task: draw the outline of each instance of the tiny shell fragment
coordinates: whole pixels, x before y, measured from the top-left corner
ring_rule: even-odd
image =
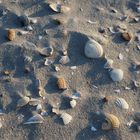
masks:
[[[13,41],[16,37],[16,33],[15,29],[9,29],[8,32],[8,36],[7,36],[9,40],[9,41]]]
[[[62,77],[58,77],[57,82],[57,86],[58,84],[59,89],[63,89],[63,90],[67,89],[67,87],[65,79]]]

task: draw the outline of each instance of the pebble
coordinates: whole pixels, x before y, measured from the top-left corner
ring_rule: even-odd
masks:
[[[77,66],[71,66],[70,69],[73,70],[77,69]]]

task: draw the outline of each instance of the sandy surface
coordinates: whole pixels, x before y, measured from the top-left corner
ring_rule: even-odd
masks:
[[[140,75],[131,70],[133,61],[140,61],[140,52],[136,46],[138,43],[137,41],[127,42],[122,39],[119,34],[112,35],[107,28],[122,24],[126,25],[128,30],[132,32],[135,35],[140,29],[140,23],[131,22],[130,18],[125,21],[120,21],[120,17],[124,15],[132,17],[138,16],[135,5],[138,1],[134,0],[66,0],[65,5],[69,6],[72,10],[67,14],[58,14],[52,11],[47,4],[42,0],[17,0],[17,3],[11,3],[10,0],[1,0],[0,9],[4,9],[8,12],[0,18],[0,65],[1,69],[7,69],[12,71],[11,75],[12,79],[10,83],[4,80],[9,76],[4,76],[1,71],[0,78],[1,100],[0,105],[5,113],[2,117],[1,115],[3,125],[0,129],[0,139],[3,140],[140,140],[139,132],[134,132],[125,124],[132,119],[131,114],[132,108],[134,111],[139,111],[140,103],[140,89],[133,86],[132,81],[134,79],[139,80]],[[51,113],[49,103],[45,104],[45,108],[49,113],[43,124],[27,125],[22,124],[31,116],[36,107],[27,106],[17,110],[16,105],[19,98],[17,93],[20,92],[23,94],[29,94],[33,97],[38,97],[36,89],[36,79],[40,78],[42,85],[46,91],[47,99],[50,102],[56,99],[61,102],[60,108],[73,116],[72,122],[64,127],[62,120],[58,116]],[[106,55],[114,61],[114,68],[121,68],[124,72],[124,79],[120,82],[113,82],[109,76],[108,71],[103,68],[105,61],[104,59],[89,59],[84,56],[84,47],[89,37],[92,37],[102,45]],[[31,27],[33,27],[33,31],[26,35],[17,35],[15,40],[11,42],[6,39],[6,29],[13,28],[17,30],[24,29],[19,21],[18,16],[23,14],[27,14],[31,17],[37,18],[38,22]],[[34,43],[38,47],[46,47],[52,43],[55,50],[55,55],[51,58],[54,62],[54,64],[60,67],[60,71],[56,73],[52,66],[44,66],[44,58],[31,49],[33,45],[27,43],[27,41]],[[97,111],[111,113],[117,116],[121,123],[120,129],[116,130],[105,131],[101,130],[101,117],[96,113]],[[106,95],[110,95],[114,97],[123,97],[129,104],[129,110],[123,110],[118,108],[111,102],[104,104],[101,101],[102,97]],[[71,95],[75,89],[82,94],[82,98],[77,102],[77,106],[72,110],[69,105],[69,100],[66,95]],[[56,75],[61,75],[65,78],[68,85],[68,89],[61,93],[56,84]],[[64,47],[68,47],[68,55],[70,58],[70,63],[63,65],[59,64],[58,60],[62,54],[61,51]],[[52,17],[64,20],[64,25],[57,26],[51,22]],[[61,35],[64,29],[68,30],[70,35],[69,41],[64,39]],[[32,56],[33,60],[29,65],[24,62],[24,56]],[[31,72],[28,74],[24,74],[24,69],[27,65],[31,68]],[[100,27],[104,27],[106,31],[105,33],[99,33],[98,30]],[[118,59],[119,52],[124,56],[124,60]],[[97,129],[96,133],[91,131],[92,124]],[[119,12],[115,13],[111,12],[111,7],[113,7]],[[77,66],[77,70],[71,70],[70,66]],[[120,89],[120,93],[115,92],[116,89]],[[130,90],[125,90],[125,87],[130,87]],[[95,23],[88,23],[89,20]],[[47,30],[47,35],[45,34],[45,30]],[[97,86],[99,88],[95,88],[93,85]],[[42,39],[38,40],[41,35]],[[24,115],[23,119],[21,115]]]

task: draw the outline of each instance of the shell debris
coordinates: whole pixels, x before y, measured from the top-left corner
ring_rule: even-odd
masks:
[[[67,113],[63,112],[60,117],[62,118],[64,125],[65,125],[69,124],[72,120],[73,119],[72,116]]]

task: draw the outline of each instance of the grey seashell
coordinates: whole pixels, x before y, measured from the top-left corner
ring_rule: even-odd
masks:
[[[126,99],[121,98],[117,98],[115,102],[116,105],[122,109],[129,109],[129,105],[128,104],[125,100]]]
[[[73,109],[75,107],[77,103],[76,104],[76,99],[75,101],[74,99],[70,101],[70,105]]]
[[[113,81],[118,81],[118,82],[122,80],[123,79],[123,75],[124,75],[122,70],[120,69],[118,69],[114,68],[114,69],[110,71],[110,77],[111,77]]]
[[[91,58],[99,58],[103,56],[103,48],[102,47],[99,43],[92,39],[91,39],[86,43],[85,47],[84,52],[86,56],[86,57]]]
[[[45,48],[40,48],[42,49],[39,48],[38,50],[40,54],[40,55],[48,57],[52,55],[54,51],[53,47],[47,47]]]
[[[104,68],[107,69],[111,69],[113,65],[113,60],[111,59],[107,59],[107,61],[104,65]]]
[[[29,97],[26,96],[22,97],[22,98],[18,100],[17,105],[17,107],[21,107],[27,105],[29,103],[30,99]]]
[[[69,63],[70,62],[70,58],[67,56],[62,56],[59,61],[60,63],[64,65],[65,64]]]
[[[62,121],[63,119],[64,125],[65,125],[69,124],[72,120],[72,116],[67,113],[63,112],[61,115]]]
[[[43,118],[40,114],[37,114],[35,115],[27,120],[28,121],[23,124],[34,124],[43,123],[44,119]]]

